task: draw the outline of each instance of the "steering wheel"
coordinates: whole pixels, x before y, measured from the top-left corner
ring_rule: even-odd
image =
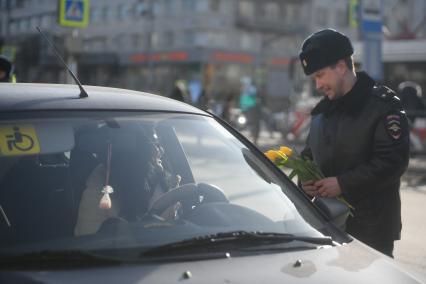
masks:
[[[221,189],[213,185],[205,183],[189,183],[184,185],[180,186],[169,191],[160,196],[149,208],[147,214],[154,214],[158,215],[165,211],[165,210],[178,202],[182,204],[183,213],[188,212],[195,206],[206,203],[215,202],[224,202],[229,203],[229,201]]]

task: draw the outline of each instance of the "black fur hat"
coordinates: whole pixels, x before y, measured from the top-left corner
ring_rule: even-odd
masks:
[[[353,54],[354,50],[349,38],[343,34],[332,29],[324,29],[310,35],[303,43],[299,56],[305,74],[310,75],[318,70],[336,63],[339,60],[348,57]]]

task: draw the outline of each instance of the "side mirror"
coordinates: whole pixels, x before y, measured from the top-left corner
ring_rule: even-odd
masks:
[[[314,204],[318,206],[330,219],[334,224],[340,228],[340,229],[345,230],[346,219],[348,218],[350,211],[350,210],[347,205],[334,198],[324,198],[318,197],[314,199]]]

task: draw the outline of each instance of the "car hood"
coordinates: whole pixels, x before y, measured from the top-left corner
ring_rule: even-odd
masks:
[[[349,244],[342,246],[315,250],[257,255],[244,257],[232,257],[220,259],[182,262],[111,266],[106,268],[95,268],[75,270],[54,271],[0,272],[0,281],[7,283],[329,283],[358,283],[424,283],[398,266],[394,260],[371,249],[355,240]]]

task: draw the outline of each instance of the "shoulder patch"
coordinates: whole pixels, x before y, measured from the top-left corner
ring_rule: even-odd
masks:
[[[372,92],[374,98],[375,97],[380,101],[384,102],[389,108],[394,110],[403,111],[400,98],[398,97],[394,91],[389,88],[385,86],[378,85],[374,85]]]
[[[398,112],[390,112],[392,113],[388,113],[385,117],[385,128],[387,132],[394,140],[398,140],[401,136],[402,134],[402,130],[401,119],[402,121],[401,114]]]
[[[395,92],[389,88],[385,86],[379,85],[375,85],[373,88],[372,93],[377,97],[383,100],[388,101],[394,100],[398,101],[401,100],[397,97]]]

